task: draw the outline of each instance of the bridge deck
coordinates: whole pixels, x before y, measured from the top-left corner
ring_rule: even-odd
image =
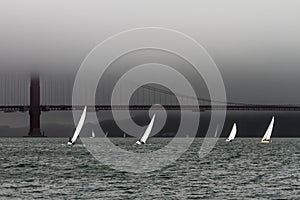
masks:
[[[156,110],[160,110],[164,109],[169,110],[189,110],[194,111],[198,110],[202,111],[217,110],[223,110],[228,109],[226,110],[241,111],[300,111],[300,106],[296,105],[217,105],[213,106],[207,105],[192,106],[188,105],[179,106],[175,105],[153,106],[149,105],[132,105],[128,106],[124,105],[111,106],[107,105],[98,105],[94,106],[88,106],[88,111],[93,111],[93,110],[97,111],[108,110],[149,110],[152,106],[152,109]],[[52,111],[63,111],[82,110],[84,106],[78,105],[79,106],[63,105],[41,105],[40,107],[41,111],[45,112]],[[30,110],[30,106],[24,106],[17,105],[13,106],[0,106],[0,111],[7,112],[26,112]]]

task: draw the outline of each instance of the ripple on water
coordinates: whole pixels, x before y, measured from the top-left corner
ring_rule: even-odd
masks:
[[[82,145],[71,147],[64,145],[67,139],[55,139],[49,138],[45,139],[29,138],[0,138],[0,198],[82,198],[89,199],[93,198],[128,199],[160,199],[168,197],[174,199],[192,199],[207,198],[211,199],[270,198],[298,199],[300,194],[300,170],[300,139],[287,139],[275,138],[271,145],[261,145],[258,138],[239,138],[231,143],[226,143],[221,138],[206,158],[198,159],[198,153],[202,140],[197,138],[188,151],[183,154],[177,161],[159,171],[150,172],[145,174],[133,174],[117,171],[106,166],[99,164]],[[144,152],[156,151],[170,141],[166,138],[154,138],[149,140],[150,145],[136,148],[132,144],[132,138],[114,138],[113,142],[123,148],[131,151]]]

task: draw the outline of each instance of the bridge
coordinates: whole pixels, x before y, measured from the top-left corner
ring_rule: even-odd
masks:
[[[31,75],[31,78],[29,82],[27,80],[21,81],[20,80],[12,86],[10,78],[2,78],[0,84],[2,96],[9,96],[10,100],[2,100],[0,107],[0,111],[5,112],[29,112],[30,118],[30,128],[28,136],[33,137],[43,137],[40,126],[40,118],[41,112],[58,111],[65,111],[82,110],[85,105],[71,105],[70,101],[67,97],[71,98],[70,87],[65,87],[64,83],[61,85],[57,84],[48,88],[51,91],[46,92],[47,88],[47,81],[44,81],[41,93],[40,79],[39,75]],[[158,98],[162,106],[154,106],[149,102],[145,102],[141,103],[137,102],[131,105],[111,105],[103,103],[98,105],[87,105],[89,111],[119,110],[146,110],[150,109],[159,110],[165,109],[166,110],[182,110],[199,111],[222,110],[256,111],[300,111],[300,105],[273,105],[251,104],[228,102],[221,102],[198,98],[198,106],[193,106],[188,104],[184,105],[180,105],[176,104],[176,101],[172,100],[174,94],[160,88],[151,87],[147,86],[143,86],[140,96],[144,98],[151,95]],[[61,90],[63,94],[69,92],[69,94],[64,95],[61,97],[55,97],[53,89]],[[190,100],[188,96],[178,96],[187,102]],[[52,103],[47,102],[50,98]],[[28,88],[30,96],[27,94]],[[212,108],[211,103],[215,103]],[[40,101],[42,96],[43,102]],[[14,94],[14,90],[18,95]]]

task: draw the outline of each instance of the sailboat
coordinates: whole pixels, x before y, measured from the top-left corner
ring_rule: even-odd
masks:
[[[74,133],[72,137],[72,138],[69,139],[68,145],[74,145],[77,139],[82,128],[84,124],[84,123],[86,116],[87,108],[85,105],[85,107],[79,121]]]
[[[105,137],[109,136],[108,135],[108,130],[105,134]]]
[[[228,138],[227,137],[226,142],[232,142],[233,141],[235,137],[237,132],[237,127],[235,122]]]
[[[217,125],[216,130],[214,135],[215,139],[217,137],[218,129],[219,125]]]
[[[94,130],[92,130],[92,134],[90,138],[95,138],[95,134]]]
[[[274,116],[273,116],[267,130],[266,131],[261,141],[261,143],[270,143],[271,141],[271,135],[273,130],[274,120]]]
[[[123,136],[124,139],[126,137],[126,133],[124,133]]]
[[[151,131],[152,130],[155,118],[155,114],[154,114],[146,130],[143,135],[136,143],[136,144],[141,145],[141,144],[145,144],[147,140],[150,135]]]

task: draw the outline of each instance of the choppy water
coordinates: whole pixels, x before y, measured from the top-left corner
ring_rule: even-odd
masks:
[[[280,198],[289,199],[300,199],[300,139],[273,139],[273,143],[268,145],[260,144],[258,138],[239,138],[234,142],[225,144],[224,139],[220,139],[215,147],[205,159],[198,159],[198,152],[202,139],[196,139],[188,151],[182,155],[178,161],[158,171],[142,174],[133,174],[114,170],[101,164],[81,145],[71,147],[64,145],[68,139],[38,138],[0,138],[0,198],[46,198],[51,199],[55,198],[112,199],[195,199],[203,198],[210,199],[264,199],[276,199]],[[147,151],[159,148],[170,140],[163,138],[154,138],[149,140],[150,145],[140,148],[139,151]],[[134,142],[133,138],[113,138],[113,142],[125,148],[131,146]]]

